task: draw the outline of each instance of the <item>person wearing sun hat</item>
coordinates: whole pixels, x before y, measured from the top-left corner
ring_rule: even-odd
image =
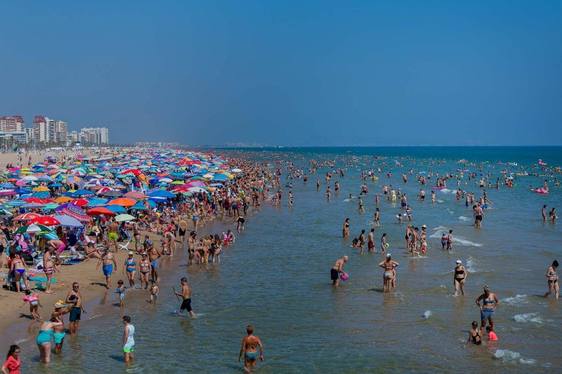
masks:
[[[466,280],[468,273],[464,266],[463,266],[462,262],[460,259],[456,260],[456,265],[454,269],[454,285],[455,291],[454,296],[458,296],[459,292],[464,296],[464,284]]]
[[[57,354],[61,353],[64,339],[65,335],[66,335],[64,323],[62,316],[69,312],[68,305],[62,300],[58,300],[54,305],[54,310],[51,315],[51,319],[55,319],[62,324],[53,327],[53,335],[55,346],[54,352]]]

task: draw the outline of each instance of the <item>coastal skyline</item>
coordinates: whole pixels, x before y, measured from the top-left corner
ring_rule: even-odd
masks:
[[[308,2],[304,4],[247,2],[242,5],[226,2],[146,2],[78,4],[64,1],[53,3],[30,2],[2,3],[0,10],[9,16],[0,26],[0,45],[7,52],[0,73],[4,88],[0,94],[0,114],[24,116],[28,122],[37,113],[48,113],[81,128],[92,122],[107,124],[114,143],[132,143],[145,140],[174,141],[191,145],[376,146],[415,145],[562,145],[562,105],[562,75],[559,68],[562,60],[562,5],[558,2],[474,2],[449,6],[439,2],[366,3]]]

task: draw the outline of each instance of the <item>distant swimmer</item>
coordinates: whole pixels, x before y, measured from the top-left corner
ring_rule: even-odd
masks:
[[[343,227],[342,230],[342,236],[343,238],[347,238],[349,237],[350,223],[349,224],[350,219],[348,218],[347,217],[344,221]]]
[[[330,275],[333,287],[337,287],[339,286],[340,274],[343,273],[344,267],[345,265],[348,261],[348,256],[344,256],[336,260],[336,261],[330,271]]]
[[[254,330],[253,325],[248,325],[246,329],[247,335],[242,339],[238,362],[244,357],[244,372],[249,373],[255,368],[258,359],[264,362],[264,354],[263,345],[259,337],[253,334]]]
[[[455,291],[454,296],[458,296],[460,292],[464,297],[464,285],[468,275],[467,271],[463,265],[461,260],[457,260],[456,265],[454,271],[454,285]]]
[[[554,293],[556,299],[559,299],[559,289],[560,289],[558,281],[558,276],[556,271],[559,264],[557,260],[554,260],[551,266],[549,266],[546,272],[546,276],[548,284],[548,292],[543,296],[547,297],[552,293]]]
[[[386,256],[385,260],[379,263],[379,267],[384,268],[383,279],[383,292],[389,292],[396,287],[396,269],[399,265],[399,263],[393,260],[392,260],[390,252]]]
[[[485,285],[483,288],[483,293],[476,299],[475,303],[480,308],[481,314],[481,329],[484,329],[486,325],[486,321],[488,321],[492,329],[494,325],[493,318],[492,318],[499,303],[499,301],[495,293],[490,292],[489,287]]]

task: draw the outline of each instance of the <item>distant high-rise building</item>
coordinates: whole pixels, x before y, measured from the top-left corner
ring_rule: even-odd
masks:
[[[24,122],[23,117],[18,115],[12,116],[0,116],[0,139],[10,142],[25,143],[26,141],[26,133],[24,127]]]
[[[33,141],[37,143],[46,143],[57,144],[66,143],[67,139],[67,123],[63,121],[51,119],[47,117],[38,115],[34,117],[33,124]]]
[[[20,132],[24,131],[24,121],[22,116],[17,115],[13,116],[4,116],[0,117],[0,132]]]
[[[109,144],[109,132],[108,128],[102,127],[104,128],[97,127],[95,128],[81,128],[79,136],[80,142],[90,145],[102,145]]]

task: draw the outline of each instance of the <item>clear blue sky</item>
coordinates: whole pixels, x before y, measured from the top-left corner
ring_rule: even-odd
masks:
[[[562,144],[562,1],[277,1],[253,0],[231,1],[95,1],[2,1],[0,5],[0,114],[22,114],[30,125],[34,113],[67,120],[73,129],[95,123],[108,125],[113,141],[161,140],[195,144],[221,144],[235,142],[288,145],[473,145]]]

